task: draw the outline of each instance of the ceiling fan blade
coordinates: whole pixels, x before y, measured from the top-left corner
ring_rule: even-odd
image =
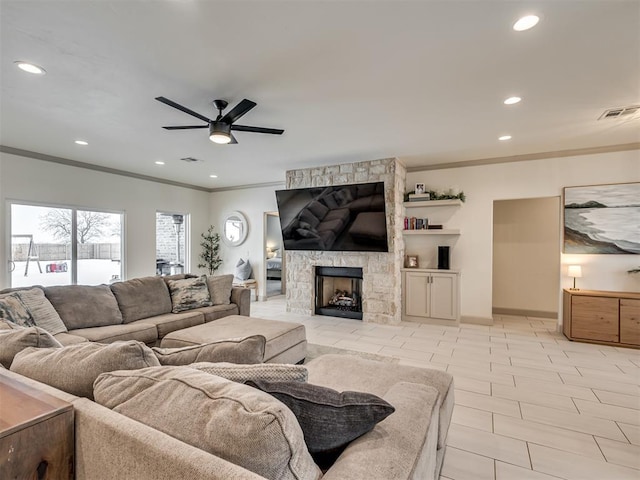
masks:
[[[231,142],[230,140],[229,144],[236,144],[238,143],[236,138],[232,135],[234,134],[230,134]]]
[[[247,99],[243,99],[241,102],[234,107],[221,118],[220,121],[231,124],[236,121],[245,114],[257,105],[256,103]]]
[[[195,129],[208,128],[208,125],[199,125],[195,126],[169,126],[161,127],[168,130],[174,130],[191,129]]]
[[[164,97],[156,97],[155,99],[160,102],[177,109],[183,112],[193,116],[208,123],[212,121],[208,118],[193,111],[183,106]]]
[[[284,130],[280,129],[276,129],[259,127],[238,125],[231,124],[231,130],[247,132],[261,133],[268,134],[273,134],[280,135],[284,133]]]

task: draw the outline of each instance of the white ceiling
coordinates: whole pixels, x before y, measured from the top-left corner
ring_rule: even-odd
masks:
[[[640,115],[622,120],[596,120],[606,108],[640,104],[640,1],[298,1],[48,1],[1,1],[1,53],[0,144],[10,147],[210,188],[281,181],[288,169],[397,156],[409,167],[534,153],[640,142]],[[236,132],[238,145],[216,145],[208,140],[207,130],[165,131],[161,126],[198,124],[198,120],[153,100],[162,95],[209,117],[216,117],[211,101],[220,97],[232,106],[245,97],[259,104],[238,123],[286,129],[282,136]],[[517,18],[532,11],[542,18],[534,29],[519,33],[510,28]],[[44,66],[46,76],[27,75],[14,67],[15,60],[26,60]],[[514,94],[524,98],[520,104],[506,107],[501,101]],[[188,165],[178,159],[190,156],[204,161]],[[74,145],[75,138],[89,141],[88,147]],[[505,133],[514,137],[506,143],[496,139]]]

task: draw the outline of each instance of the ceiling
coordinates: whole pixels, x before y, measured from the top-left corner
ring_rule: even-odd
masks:
[[[0,145],[212,189],[285,180],[285,170],[396,156],[409,167],[640,142],[640,115],[597,121],[606,108],[640,104],[640,1],[324,1],[217,1],[209,0],[133,1],[0,1],[1,50]],[[247,97],[259,105],[241,119],[240,124],[286,129],[282,136],[237,132],[238,145],[218,145],[209,141],[207,130],[165,131],[161,126],[198,124],[194,118],[153,100],[162,95],[208,117],[216,117],[211,101],[219,97],[233,105]],[[542,19],[531,31],[515,32],[511,26],[519,17],[532,12]],[[26,75],[12,64],[16,60],[30,61],[46,68],[45,76]],[[502,101],[513,94],[523,98],[519,105],[505,106]],[[203,161],[188,165],[179,159],[190,156]],[[74,144],[76,138],[88,141],[87,147]],[[497,141],[505,133],[514,137],[508,141]]]

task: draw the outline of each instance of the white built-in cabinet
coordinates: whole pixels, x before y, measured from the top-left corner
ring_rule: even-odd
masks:
[[[406,321],[429,321],[435,323],[459,324],[459,280],[460,276],[459,271],[431,269],[407,269],[402,269],[402,303],[403,307],[402,318]]]

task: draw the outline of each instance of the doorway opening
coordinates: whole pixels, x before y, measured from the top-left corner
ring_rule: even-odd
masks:
[[[188,214],[178,213],[156,212],[156,275],[165,275],[185,273],[185,265],[189,265],[187,242],[188,242],[189,218]]]
[[[265,298],[281,295],[285,293],[286,280],[285,269],[285,258],[283,246],[280,218],[277,212],[265,212],[264,217],[264,236],[263,249],[265,261],[264,276],[263,284],[265,288],[264,292]]]
[[[560,291],[560,197],[542,197],[544,198],[517,199],[493,201],[493,263],[492,308],[494,314],[512,315],[547,318],[558,318]]]

